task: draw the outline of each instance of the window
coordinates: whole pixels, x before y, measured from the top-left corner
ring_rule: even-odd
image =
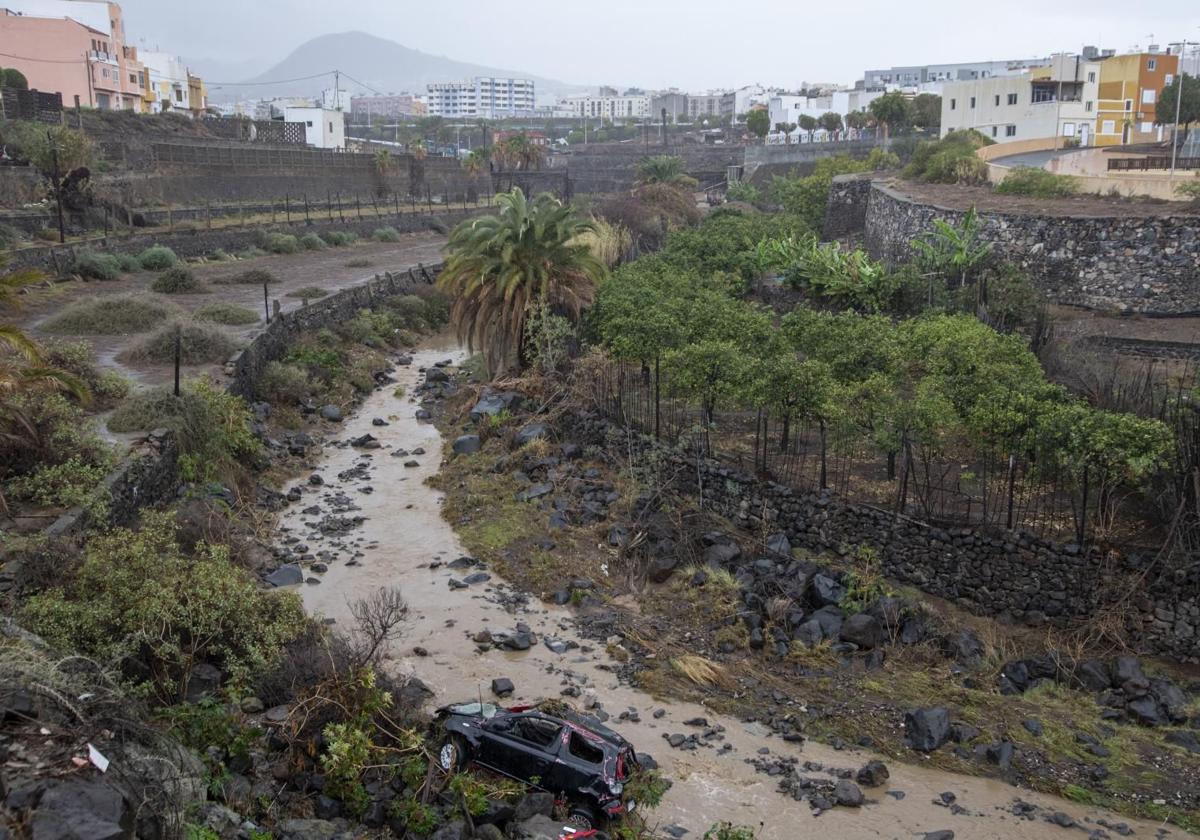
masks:
[[[1017,104],[1018,100],[1018,93],[1009,93],[1007,96],[1007,104],[1011,106]]]
[[[997,93],[994,97],[994,106],[999,106],[1000,104],[1000,97]]]
[[[992,137],[996,137],[998,134],[998,130],[997,126],[992,126],[991,129],[991,133]]]
[[[1156,58],[1150,58],[1147,63],[1147,68],[1150,72],[1156,70]]]
[[[1005,128],[1005,137],[1012,137],[1016,136],[1016,125],[1007,125]]]
[[[1100,133],[1105,134],[1115,134],[1115,120],[1103,120]]]
[[[591,743],[577,731],[572,731],[569,743],[569,753],[574,757],[588,763],[598,765],[603,764],[604,754],[602,749]]]
[[[1093,102],[1088,100],[1085,104],[1085,112],[1093,112]]]
[[[1152,105],[1155,104],[1156,98],[1156,91],[1153,89],[1146,89],[1142,91],[1141,100],[1142,104]]]
[[[332,121],[328,125],[328,130],[330,134],[332,134],[334,130]]]
[[[970,108],[973,109],[976,107],[976,97],[972,96],[971,98],[970,96]]]
[[[1062,126],[1062,132],[1063,136],[1070,137],[1075,136],[1076,130],[1076,125],[1071,123],[1067,123]]]
[[[1152,133],[1153,129],[1153,123],[1146,121],[1141,123],[1140,132],[1147,134]]]
[[[312,128],[313,124],[311,120],[307,121],[306,122],[306,127],[308,128]]]
[[[548,747],[554,742],[561,730],[560,726],[549,721],[537,718],[524,718],[519,720],[513,731],[517,737],[542,747]]]
[[[1126,99],[1124,103],[1124,110],[1127,112],[1131,111],[1133,102],[1131,99]]]
[[[175,98],[176,102],[183,102],[183,94],[182,90],[177,88],[175,91]]]
[[[1173,74],[1167,73],[1164,78],[1164,84],[1169,85],[1173,82]]]
[[[950,109],[955,111],[956,107],[956,99],[952,98],[951,97],[950,104]]]
[[[137,74],[135,73],[130,73],[130,82],[134,84],[137,84],[138,80]]]
[[[1094,71],[1087,74],[1087,81],[1090,83],[1094,83],[1096,80],[1096,75]]]

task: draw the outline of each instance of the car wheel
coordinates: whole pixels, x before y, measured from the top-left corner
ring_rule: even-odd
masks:
[[[596,827],[597,820],[592,809],[585,805],[577,805],[571,806],[566,823],[570,827],[583,830],[590,830]]]
[[[464,768],[468,761],[468,757],[465,740],[461,736],[455,735],[449,735],[439,750],[438,763],[442,770],[448,773],[455,773]]]

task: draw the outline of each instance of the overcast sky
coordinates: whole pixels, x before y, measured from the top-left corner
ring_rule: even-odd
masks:
[[[855,3],[782,0],[524,0],[510,4],[489,0],[248,0],[122,0],[129,38],[191,57],[253,63],[266,70],[306,39],[335,32],[362,30],[423,51],[580,84],[638,85],[650,88],[674,86],[694,90],[754,83],[796,87],[803,81],[853,82],[865,69],[895,65],[1042,56],[1054,51],[1077,51],[1083,43],[1125,50],[1182,39],[1200,40],[1200,0],[1091,0],[1087,3],[1005,0],[975,6],[962,0],[861,0]]]

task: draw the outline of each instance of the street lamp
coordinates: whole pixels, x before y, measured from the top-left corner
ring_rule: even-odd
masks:
[[[1178,130],[1181,111],[1182,94],[1185,81],[1185,75],[1183,71],[1183,64],[1189,43],[1186,39],[1180,42],[1179,63],[1176,76],[1178,81],[1176,110],[1172,135],[1172,148],[1169,184],[1173,184],[1175,176],[1178,146]]]

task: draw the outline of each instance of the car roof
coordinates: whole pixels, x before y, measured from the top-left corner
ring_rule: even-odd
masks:
[[[616,732],[606,727],[595,718],[591,716],[568,710],[560,714],[551,714],[540,710],[535,707],[516,707],[506,710],[516,714],[535,716],[565,725],[587,737],[592,736],[588,740],[599,740],[616,749],[629,746],[628,742]]]

